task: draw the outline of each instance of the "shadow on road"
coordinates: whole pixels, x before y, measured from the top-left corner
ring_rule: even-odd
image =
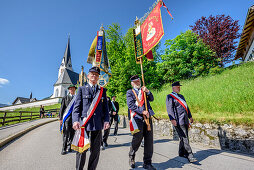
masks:
[[[131,136],[131,134],[129,133],[120,133],[116,135],[118,136],[122,136],[126,135]],[[113,133],[108,136],[115,136]]]
[[[178,168],[184,168],[182,167],[186,164],[190,164],[186,158],[182,158],[182,157],[177,156],[173,158],[172,158],[165,162],[158,163],[154,163],[154,166],[159,169],[163,169]],[[220,153],[216,151],[213,151],[216,149],[209,149],[207,150],[202,150],[195,153],[194,154],[194,155],[198,160],[199,161],[192,164],[197,165],[202,165],[199,163],[210,156],[215,155]]]
[[[159,143],[163,143],[172,141],[174,140],[168,139],[156,139],[158,140],[154,140],[154,144]]]
[[[128,143],[116,144],[118,143],[111,144],[106,148],[113,148],[125,146],[130,146],[130,142],[126,142]]]

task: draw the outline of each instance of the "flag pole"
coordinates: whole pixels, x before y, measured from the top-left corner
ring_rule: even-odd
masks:
[[[141,72],[143,85],[144,87],[145,85],[144,77],[143,68],[143,60],[142,56],[138,58],[140,59]],[[149,121],[149,117],[148,119],[144,114],[143,117],[147,126],[147,130],[150,131],[151,131],[151,126]],[[146,111],[148,111],[147,102],[146,94],[144,91],[144,97],[145,107]],[[134,23],[138,28],[140,26],[140,22],[138,18],[136,16],[136,19]],[[134,32],[134,37],[135,37],[135,33],[136,34],[134,30],[133,34]],[[135,38],[134,39],[135,42]],[[136,57],[138,57],[137,55]]]
[[[140,62],[141,70],[142,78],[143,86],[145,86],[144,76],[143,69],[143,57],[140,57]],[[151,131],[151,126],[149,121],[149,117],[148,119],[145,115],[143,115],[145,122],[147,125],[147,130],[150,131]],[[144,97],[145,107],[146,111],[148,111],[147,102],[146,92],[144,92]]]

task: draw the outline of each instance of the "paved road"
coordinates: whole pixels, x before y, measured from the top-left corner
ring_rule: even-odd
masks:
[[[68,170],[75,169],[75,152],[64,155],[60,155],[62,140],[59,130],[59,126],[58,122],[53,122],[37,128],[14,141],[3,148],[1,148],[0,155],[0,169],[9,170],[9,169],[28,170]],[[183,158],[177,157],[178,142],[175,142],[168,139],[159,138],[155,137],[155,145],[153,159],[154,166],[158,169],[209,169],[213,170],[228,169],[244,170],[253,169],[254,165],[254,158],[250,156],[233,153],[225,152],[213,149],[202,148],[199,146],[192,145],[195,156],[199,159],[199,163],[195,164],[190,164]],[[100,160],[97,169],[100,170],[129,170],[128,161],[128,154],[131,137],[128,129],[119,129],[119,135],[116,137],[110,136],[108,142],[110,146],[105,150],[101,152]],[[138,167],[137,169],[142,169],[142,162],[143,148],[140,148],[137,153],[136,160]]]
[[[30,121],[19,123],[11,125],[5,126],[0,127],[0,141],[5,139],[22,131],[28,129],[32,127],[36,127],[34,126],[41,124],[58,119],[59,118],[44,118],[42,119],[38,119]]]

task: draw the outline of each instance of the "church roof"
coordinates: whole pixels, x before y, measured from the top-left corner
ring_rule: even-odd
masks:
[[[64,69],[63,73],[60,76],[54,85],[54,86],[62,84],[72,84],[76,85],[78,80],[79,80],[79,74],[68,69]]]
[[[65,50],[64,57],[63,57],[65,62],[66,63],[64,63],[67,68],[67,65],[71,57],[70,50],[70,37],[68,37],[68,42]]]

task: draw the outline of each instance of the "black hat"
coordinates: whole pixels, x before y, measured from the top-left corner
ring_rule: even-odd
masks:
[[[181,85],[180,85],[180,81],[175,81],[177,82],[172,83],[172,87],[175,86],[183,86]]]
[[[133,81],[139,79],[139,76],[137,75],[135,75],[131,77],[130,80],[131,81]]]
[[[72,83],[68,88],[68,89],[72,87],[75,87],[76,90],[78,88],[74,85]]]
[[[100,71],[99,67],[93,67],[89,69],[89,72],[95,72],[99,74],[100,76]]]

